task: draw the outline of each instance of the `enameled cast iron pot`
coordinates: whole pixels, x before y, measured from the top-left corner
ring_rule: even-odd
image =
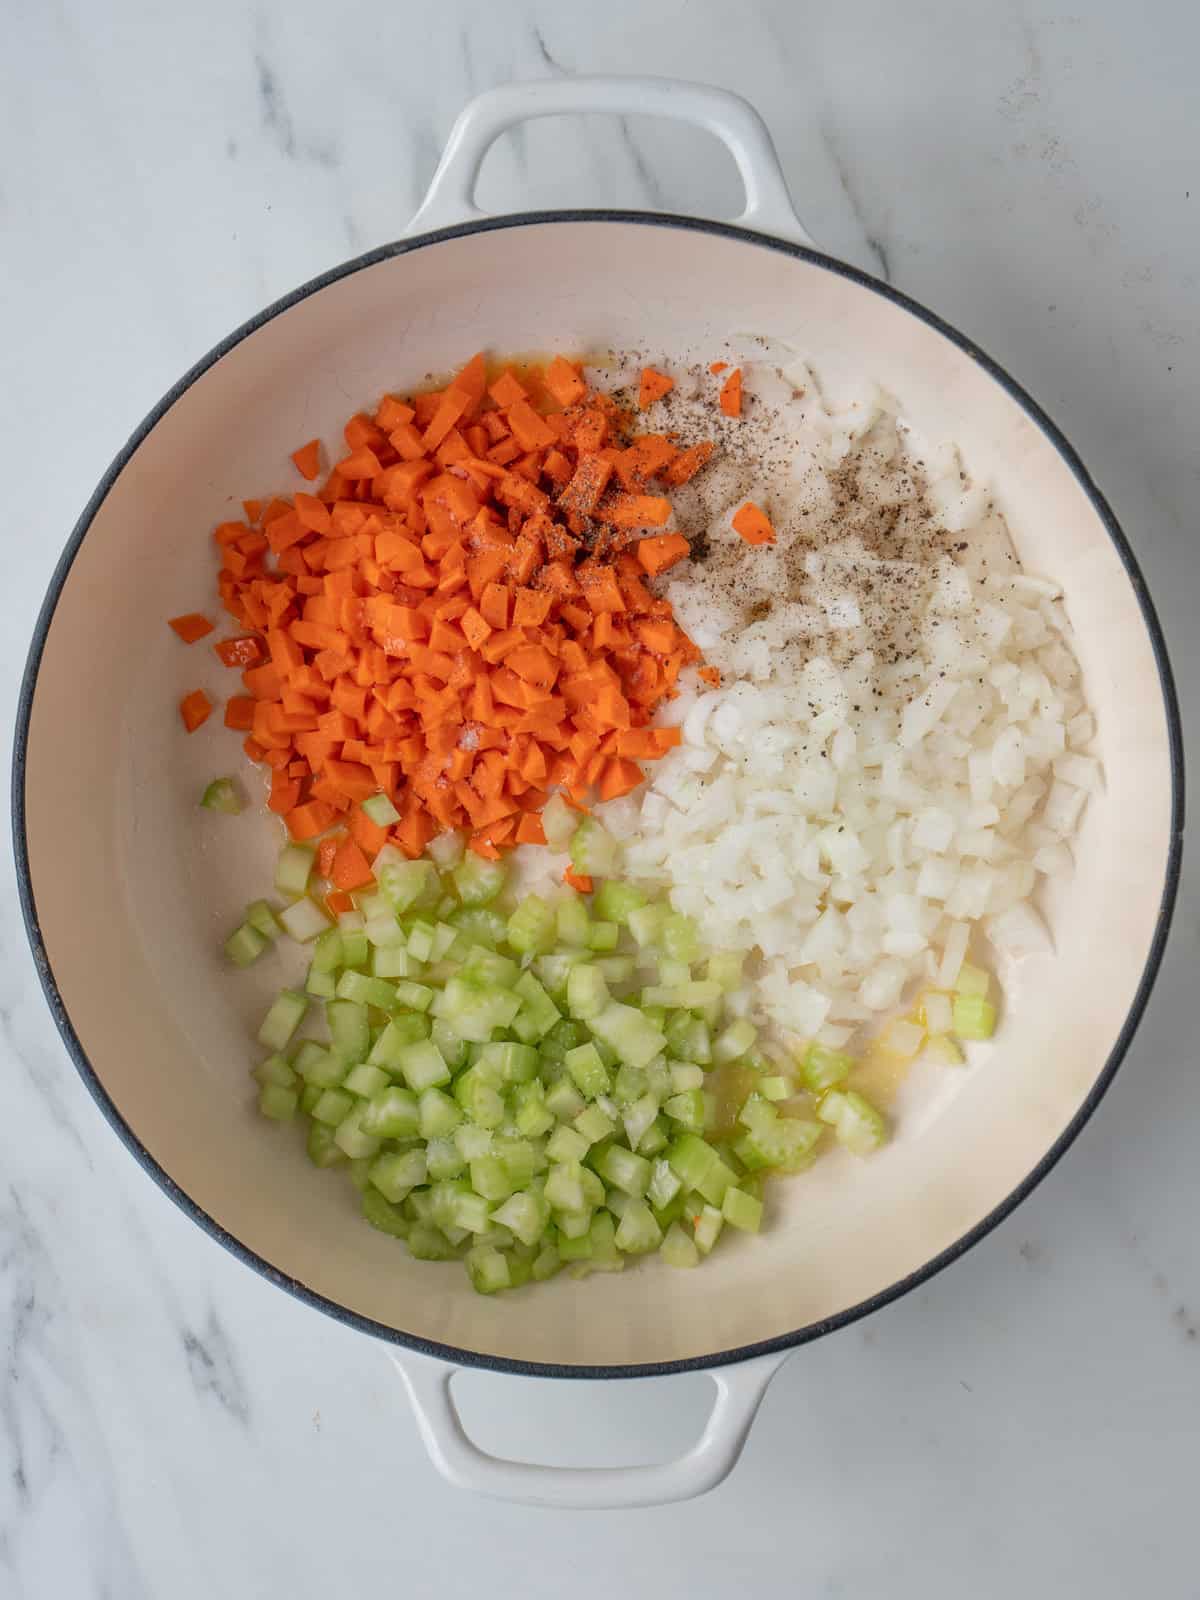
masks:
[[[409,235],[309,282],[232,334],[167,394],[114,461],[71,536],[39,617],[21,693],[15,753],[14,828],[22,905],[42,982],[67,1048],[100,1107],[140,1164],[199,1225],[282,1290],[391,1344],[435,1462],[448,1477],[486,1492],[550,1505],[625,1505],[688,1497],[718,1482],[733,1465],[769,1378],[791,1349],[893,1300],[963,1253],[1026,1196],[1070,1144],[1109,1084],[1144,1008],[1163,948],[1177,879],[1183,790],[1179,722],[1162,636],[1130,546],[1075,453],[1033,400],[965,338],[906,297],[815,249],[794,215],[768,131],[746,103],[717,89],[653,79],[578,79],[512,86],[484,95],[464,111]],[[281,483],[288,451],[314,434],[334,439],[347,410],[461,360],[478,348],[713,347],[734,330],[792,339],[823,377],[876,378],[926,437],[956,440],[973,475],[992,484],[1027,567],[1061,581],[1099,731],[1107,787],[1087,809],[1073,880],[1048,906],[1056,953],[1026,960],[1006,982],[1007,1013],[995,1044],[927,1114],[902,1121],[895,1144],[866,1164],[822,1162],[798,1184],[779,1184],[779,1213],[764,1235],[718,1252],[695,1273],[649,1268],[495,1298],[477,1297],[458,1266],[430,1267],[361,1223],[349,1188],[313,1174],[296,1139],[270,1133],[247,1102],[248,1036],[279,973],[229,976],[219,950],[232,918],[267,876],[278,843],[270,819],[207,819],[195,807],[200,782],[230,767],[236,752],[216,722],[185,740],[173,704],[199,681],[217,689],[221,670],[180,645],[162,622],[213,595],[209,526],[236,512],[239,497]],[[481,159],[500,131],[530,117],[584,111],[659,113],[709,128],[736,158],[748,207],[732,226],[676,216],[589,210],[486,218],[472,204]],[[548,1377],[632,1377],[708,1369],[719,1393],[701,1442],[680,1461],[638,1469],[569,1471],[494,1460],[465,1438],[448,1393],[449,1375],[462,1364]]]

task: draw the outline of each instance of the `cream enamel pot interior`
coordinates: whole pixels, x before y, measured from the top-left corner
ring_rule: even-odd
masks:
[[[1051,1167],[1095,1107],[1131,1038],[1159,962],[1177,881],[1182,800],[1178,718],[1162,638],[1129,546],[1077,457],[1037,406],[969,342],[903,296],[814,250],[793,215],[769,136],[753,110],[724,91],[654,80],[572,80],[496,90],[463,113],[412,236],[325,274],[236,331],[167,395],[114,463],[70,538],[37,626],[21,697],[14,772],[15,841],[22,900],[41,979],[68,1049],[106,1116],[147,1171],[186,1212],[243,1260],[305,1302],[392,1343],[434,1458],[447,1476],[487,1492],[546,1504],[621,1505],[684,1497],[711,1486],[732,1466],[767,1381],[788,1350],[887,1302],[949,1262],[1005,1215]],[[298,1141],[260,1123],[247,1092],[248,1038],[280,973],[275,961],[231,977],[219,944],[246,900],[267,883],[277,841],[272,819],[203,817],[195,804],[200,781],[236,766],[241,751],[218,722],[185,739],[174,703],[198,683],[225,688],[208,647],[182,648],[163,619],[215,600],[209,527],[236,511],[240,496],[288,482],[287,451],[314,434],[334,440],[349,408],[459,362],[478,347],[700,349],[737,330],[791,339],[825,379],[876,377],[926,437],[956,440],[973,475],[991,482],[1027,566],[1061,581],[1099,730],[1107,786],[1087,809],[1073,880],[1048,908],[1057,948],[1006,973],[1006,1013],[995,1043],[937,1099],[901,1121],[896,1143],[865,1164],[832,1157],[778,1192],[769,1230],[721,1250],[691,1274],[656,1267],[481,1299],[459,1267],[422,1264],[358,1219],[350,1189],[310,1170]],[[749,205],[735,226],[667,216],[586,211],[483,219],[471,203],[480,161],[499,130],[527,117],[575,110],[677,114],[718,134],[736,157]],[[558,1471],[483,1457],[462,1433],[446,1386],[462,1363],[543,1376],[634,1377],[700,1367],[718,1382],[717,1404],[699,1445],[679,1462],[627,1471]]]

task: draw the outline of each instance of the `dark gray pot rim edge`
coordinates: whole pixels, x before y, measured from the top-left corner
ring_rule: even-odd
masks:
[[[216,1241],[269,1282],[351,1328],[454,1364],[529,1376],[594,1379],[648,1377],[708,1369],[798,1347],[874,1313],[933,1277],[984,1238],[1024,1200],[1059,1161],[1099,1105],[1133,1039],[1161,964],[1180,881],[1184,811],[1184,771],[1181,720],[1173,676],[1162,630],[1135,556],[1114,515],[1081,460],[1054,423],[1017,382],[974,343],[922,305],[887,284],[818,251],[724,223],[662,213],[613,210],[525,212],[485,219],[381,246],[320,275],[270,305],[221,341],[173,386],[137,428],[111,464],[77,522],[53,574],[36,623],[19,691],[12,768],[12,828],[21,910],[43,991],[68,1053],[101,1112],[138,1163],[176,1205]],[[199,377],[251,334],[304,299],[354,273],[421,248],[478,232],[560,222],[615,222],[707,233],[770,249],[818,265],[892,302],[940,333],[978,365],[1016,401],[1066,462],[1108,533],[1132,585],[1154,652],[1168,728],[1171,772],[1172,833],[1155,932],[1132,1005],[1109,1056],[1076,1116],[1021,1184],[973,1228],[913,1273],[836,1315],[772,1339],[681,1360],[611,1366],[521,1361],[430,1341],[377,1322],[323,1296],[263,1259],[220,1225],[179,1187],[145,1147],[104,1089],[75,1032],[55,980],[39,924],[28,859],[25,799],[26,751],[38,671],[57,602],[86,533],[111,488],[147,435]]]

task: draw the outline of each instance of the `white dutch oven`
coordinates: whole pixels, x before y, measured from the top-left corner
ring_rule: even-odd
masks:
[[[449,1479],[486,1492],[546,1504],[613,1507],[688,1497],[716,1484],[734,1463],[767,1383],[789,1350],[892,1300],[964,1252],[1031,1190],[1071,1142],[1107,1087],[1143,1010],[1164,942],[1178,874],[1183,787],[1178,718],[1161,634],[1130,548],[1074,452],[1037,406],[971,343],[896,292],[816,251],[795,217],[767,130],[745,102],[716,89],[657,80],[578,80],[512,86],[481,97],[462,114],[411,234],[307,284],[234,333],[168,393],[115,461],[71,536],[37,625],[20,702],[14,777],[15,842],[24,914],[45,990],[68,1049],[106,1116],[143,1166],[190,1216],[249,1265],[302,1300],[392,1344],[433,1459]],[[824,377],[877,378],[927,438],[957,440],[972,474],[991,483],[1028,567],[1061,580],[1099,730],[1107,789],[1089,805],[1071,885],[1049,908],[1057,951],[1006,974],[1007,1014],[995,1045],[940,1098],[902,1120],[895,1145],[865,1164],[828,1160],[779,1192],[768,1231],[722,1250],[693,1274],[650,1267],[488,1299],[475,1296],[459,1267],[422,1265],[359,1220],[350,1190],[310,1170],[296,1140],[266,1130],[247,1103],[247,1030],[280,974],[230,978],[217,953],[232,918],[265,877],[276,845],[270,820],[208,818],[194,804],[200,780],[230,768],[237,747],[216,723],[185,740],[173,708],[179,693],[221,679],[205,648],[183,649],[162,622],[213,595],[209,529],[246,495],[280,484],[288,451],[315,433],[333,439],[348,409],[461,361],[478,347],[711,349],[734,330],[790,338]],[[574,110],[678,116],[720,136],[738,163],[749,203],[733,226],[670,216],[591,211],[485,218],[471,199],[483,155],[501,130],[527,118]],[[550,1377],[629,1377],[708,1369],[718,1398],[700,1443],[680,1461],[623,1472],[543,1468],[486,1457],[463,1434],[447,1386],[462,1364]]]

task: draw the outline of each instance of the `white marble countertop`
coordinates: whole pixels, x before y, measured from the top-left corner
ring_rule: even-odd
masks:
[[[547,1513],[462,1498],[429,1467],[386,1352],[278,1293],[205,1238],[137,1169],[103,1122],[61,1048],[34,980],[7,866],[0,967],[0,1354],[0,1594],[7,1600],[312,1598],[394,1588],[411,1595],[708,1595],[740,1588],[848,1597],[1200,1594],[1194,1531],[1200,1408],[1199,1094],[1194,1003],[1200,902],[1187,881],[1157,994],[1116,1085],[1074,1149],[1026,1204],[962,1262],[888,1311],[796,1354],[775,1383],[737,1473],[708,1500],[644,1514]],[[0,590],[7,721],[39,598],[64,539],[109,459],[170,382],[235,324],[312,274],[398,233],[416,204],[456,110],[474,90],[515,77],[630,69],[719,81],[754,98],[775,132],[802,217],[824,246],[901,286],[977,339],[1044,403],[1090,464],[1128,531],[1162,611],[1185,704],[1200,678],[1197,415],[1200,410],[1200,128],[1194,82],[1200,14],[1180,4],[864,0],[841,10],[790,0],[610,0],[606,7],[448,0],[430,24],[415,5],[214,0],[202,7],[64,0],[8,9],[0,72],[0,406],[13,507],[0,529],[14,564]],[[597,120],[536,131],[496,151],[481,187],[487,205],[629,204],[721,215],[737,209],[732,166],[699,134]],[[694,1435],[706,1397],[703,1377],[586,1390],[476,1374],[461,1384],[467,1416],[485,1445],[560,1461],[651,1459]]]

